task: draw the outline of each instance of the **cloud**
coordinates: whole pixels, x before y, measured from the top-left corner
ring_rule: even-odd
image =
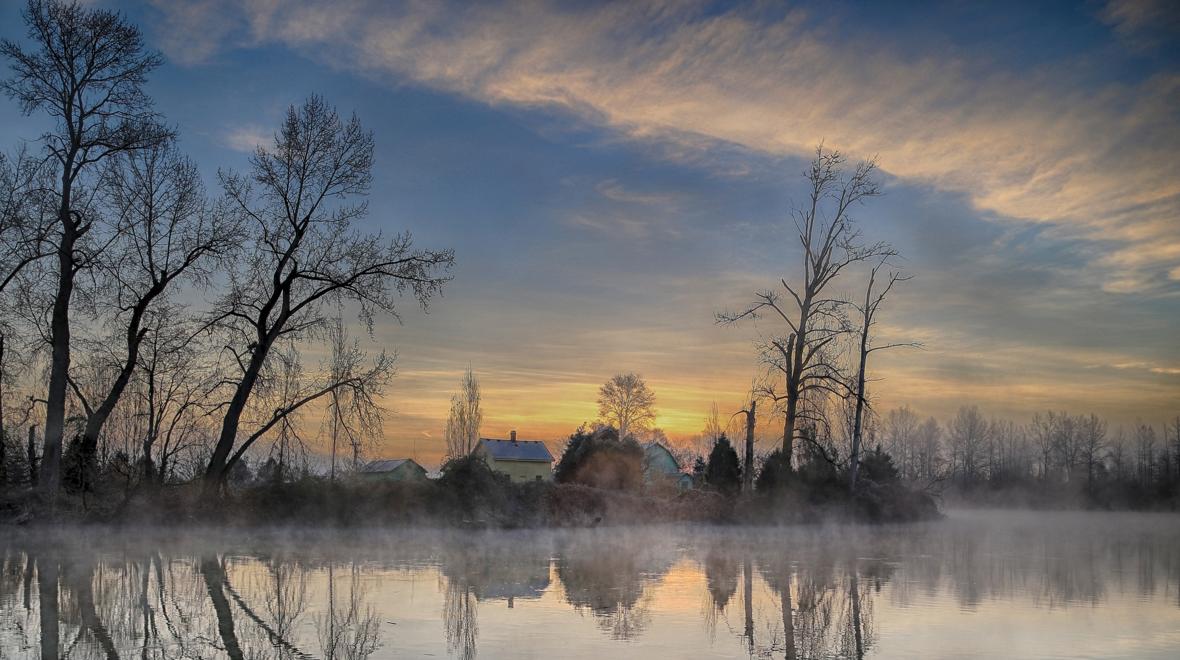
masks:
[[[858,158],[878,155],[885,170],[898,177],[968,195],[975,207],[1003,216],[1052,223],[1063,235],[1107,242],[1111,248],[1094,264],[1108,272],[1110,291],[1146,291],[1176,281],[1180,245],[1180,181],[1173,162],[1180,147],[1180,74],[1161,74],[1138,83],[1089,86],[1072,69],[1043,69],[1017,75],[952,55],[902,56],[883,46],[843,40],[838,23],[817,26],[803,10],[774,15],[752,10],[709,11],[705,2],[621,3],[589,9],[536,2],[482,5],[415,2],[397,5],[361,0],[327,4],[305,0],[258,0],[239,5],[202,0],[167,4],[165,25],[184,25],[186,34],[213,42],[233,42],[227,35],[248,33],[253,43],[278,43],[338,67],[393,82],[408,80],[494,104],[560,106],[633,136],[721,140],[776,155],[805,153],[821,140]],[[1123,3],[1105,12],[1120,26],[1138,26],[1150,3]],[[215,27],[194,30],[193,20],[211,21]],[[217,45],[193,46],[197,52],[216,51]]]
[[[223,145],[235,151],[246,153],[253,153],[258,146],[269,144],[273,141],[273,136],[264,128],[253,124],[233,127],[226,130],[222,136]]]
[[[1133,47],[1140,50],[1149,50],[1174,40],[1180,33],[1180,6],[1172,0],[1110,0],[1099,13],[1102,20],[1112,26],[1117,34]]]

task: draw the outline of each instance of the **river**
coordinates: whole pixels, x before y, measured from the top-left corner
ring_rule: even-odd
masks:
[[[0,658],[582,658],[822,658],[1005,657],[1180,658],[1180,516],[1164,514],[1060,513],[961,511],[935,522],[882,527],[824,526],[781,528],[606,528],[536,532],[349,531],[119,530],[84,528],[45,530],[0,529]]]

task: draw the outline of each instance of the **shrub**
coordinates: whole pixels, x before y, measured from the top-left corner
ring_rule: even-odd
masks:
[[[756,491],[762,493],[771,493],[785,489],[791,481],[792,469],[785,453],[780,448],[771,453],[764,461],[755,483]]]
[[[723,433],[715,442],[708,459],[705,475],[706,484],[719,492],[726,494],[735,494],[741,487],[741,469],[737,454],[727,438]]]
[[[638,443],[631,437],[619,441],[617,430],[610,427],[603,427],[590,432],[583,426],[571,435],[564,451],[554,471],[554,479],[559,483],[574,483],[614,490],[634,490],[642,487],[644,452]]]

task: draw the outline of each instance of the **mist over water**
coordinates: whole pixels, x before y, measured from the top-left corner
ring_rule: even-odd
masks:
[[[958,511],[937,522],[873,527],[591,529],[537,532],[324,531],[242,532],[227,530],[172,535],[158,530],[16,532],[0,542],[0,658],[147,658],[648,657],[1175,657],[1180,647],[1180,519],[1177,515]]]

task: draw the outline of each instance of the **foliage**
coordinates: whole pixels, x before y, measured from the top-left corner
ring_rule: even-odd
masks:
[[[784,489],[790,484],[793,471],[790,464],[781,448],[778,448],[765,458],[755,482],[755,491],[761,493],[770,493]]]
[[[862,457],[860,464],[860,477],[877,484],[892,484],[899,482],[899,473],[893,462],[892,457],[881,448],[878,444],[874,450],[867,453]]]
[[[708,486],[717,491],[729,495],[735,494],[741,489],[741,466],[736,452],[726,436],[722,434],[715,442],[709,456],[705,473],[705,481]]]
[[[640,488],[643,482],[643,470],[644,452],[638,443],[631,437],[620,440],[618,431],[611,427],[600,427],[590,432],[583,425],[570,437],[554,471],[555,480],[559,483],[577,483],[606,489],[631,490]]]

